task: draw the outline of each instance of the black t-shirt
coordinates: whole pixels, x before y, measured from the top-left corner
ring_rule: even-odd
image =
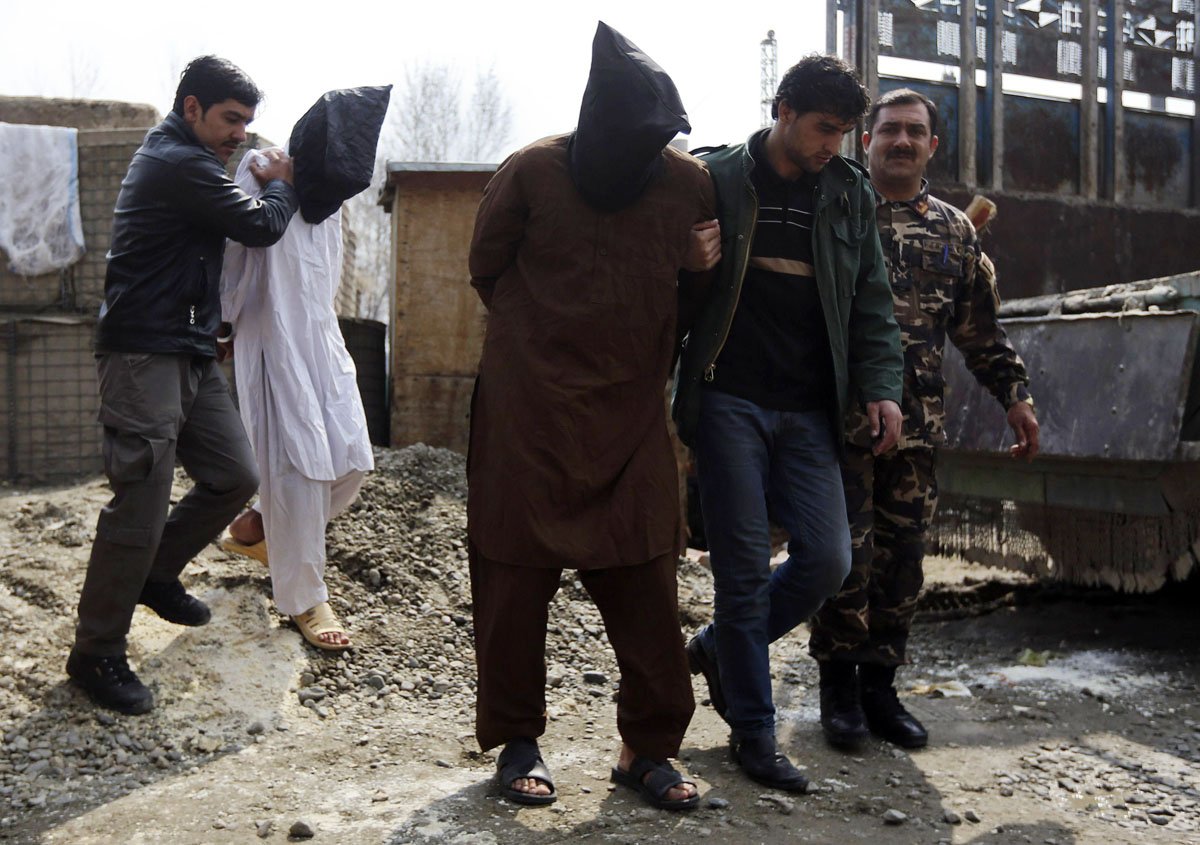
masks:
[[[783,180],[766,161],[765,130],[752,138],[749,150],[756,163],[751,177],[760,204],[749,262],[731,329],[716,363],[711,388],[750,400],[764,408],[782,411],[806,411],[828,408],[833,403],[835,387],[829,340],[815,277],[812,228],[817,175],[806,173],[792,182]]]

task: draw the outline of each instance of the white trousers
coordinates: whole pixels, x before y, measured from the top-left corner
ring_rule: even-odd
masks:
[[[363,472],[355,470],[331,482],[310,480],[290,466],[287,472],[274,474],[262,473],[258,502],[255,506],[263,518],[274,599],[280,612],[287,615],[298,615],[327,600],[328,592],[324,580],[326,559],[325,532],[329,521],[347,508],[357,497],[365,476]]]
[[[328,522],[347,508],[357,497],[365,476],[361,470],[352,470],[332,481],[314,479],[304,476],[289,458],[280,421],[272,411],[274,406],[270,381],[264,379],[259,400],[262,413],[256,422],[247,425],[260,475],[259,499],[254,508],[262,514],[274,597],[279,612],[288,615],[298,615],[329,599],[324,579],[326,556],[325,535]]]

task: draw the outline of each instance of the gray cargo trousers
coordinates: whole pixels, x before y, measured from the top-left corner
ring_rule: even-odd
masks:
[[[123,655],[133,613],[145,583],[175,581],[188,562],[236,516],[258,487],[259,479],[253,454],[224,377],[212,358],[187,354],[131,353],[110,352],[98,355],[104,465],[114,495],[101,511],[79,604],[75,648],[81,653],[97,656]],[[194,486],[173,508],[169,508],[176,458],[194,482]]]

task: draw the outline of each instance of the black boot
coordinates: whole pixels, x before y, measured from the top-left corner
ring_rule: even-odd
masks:
[[[900,704],[894,685],[896,667],[862,663],[860,667],[861,701],[867,724],[871,731],[882,738],[904,748],[914,749],[926,746],[928,741],[928,733],[921,723]]]
[[[869,735],[859,693],[858,664],[846,661],[820,661],[819,665],[820,675],[820,720],[825,737],[831,746],[844,750],[857,750]]]
[[[177,579],[169,582],[145,582],[138,603],[147,606],[163,619],[176,624],[188,626],[200,626],[205,624],[211,619],[211,611],[204,603],[188,594],[182,584]]]
[[[809,781],[800,771],[778,748],[775,736],[769,733],[746,737],[731,736],[731,757],[751,779],[767,787],[792,792],[805,792]]]
[[[95,656],[79,653],[73,649],[69,656],[66,669],[71,680],[84,689],[97,704],[127,714],[140,714],[148,712],[153,708],[153,696],[149,689],[144,686],[129,666],[125,655],[105,656]]]

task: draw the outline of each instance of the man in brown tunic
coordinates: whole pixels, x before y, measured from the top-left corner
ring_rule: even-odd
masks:
[[[624,744],[612,778],[640,792],[653,806],[678,810],[696,805],[696,789],[665,762],[676,755],[695,705],[677,615],[675,568],[681,533],[676,466],[666,424],[663,391],[672,364],[677,330],[677,271],[714,264],[715,229],[693,234],[693,226],[714,216],[714,194],[703,164],[665,145],[679,132],[690,129],[673,82],[657,65],[618,33],[601,23],[594,42],[592,68],[576,132],[537,141],[509,157],[488,185],[479,209],[470,254],[471,281],[488,310],[488,324],[472,411],[468,471],[468,528],[478,671],[476,736],[483,750],[505,745],[497,763],[503,795],[522,804],[547,804],[555,799],[553,783],[535,742],[545,729],[545,643],[548,609],[564,568],[572,568],[601,611],[621,672],[617,717]]]

